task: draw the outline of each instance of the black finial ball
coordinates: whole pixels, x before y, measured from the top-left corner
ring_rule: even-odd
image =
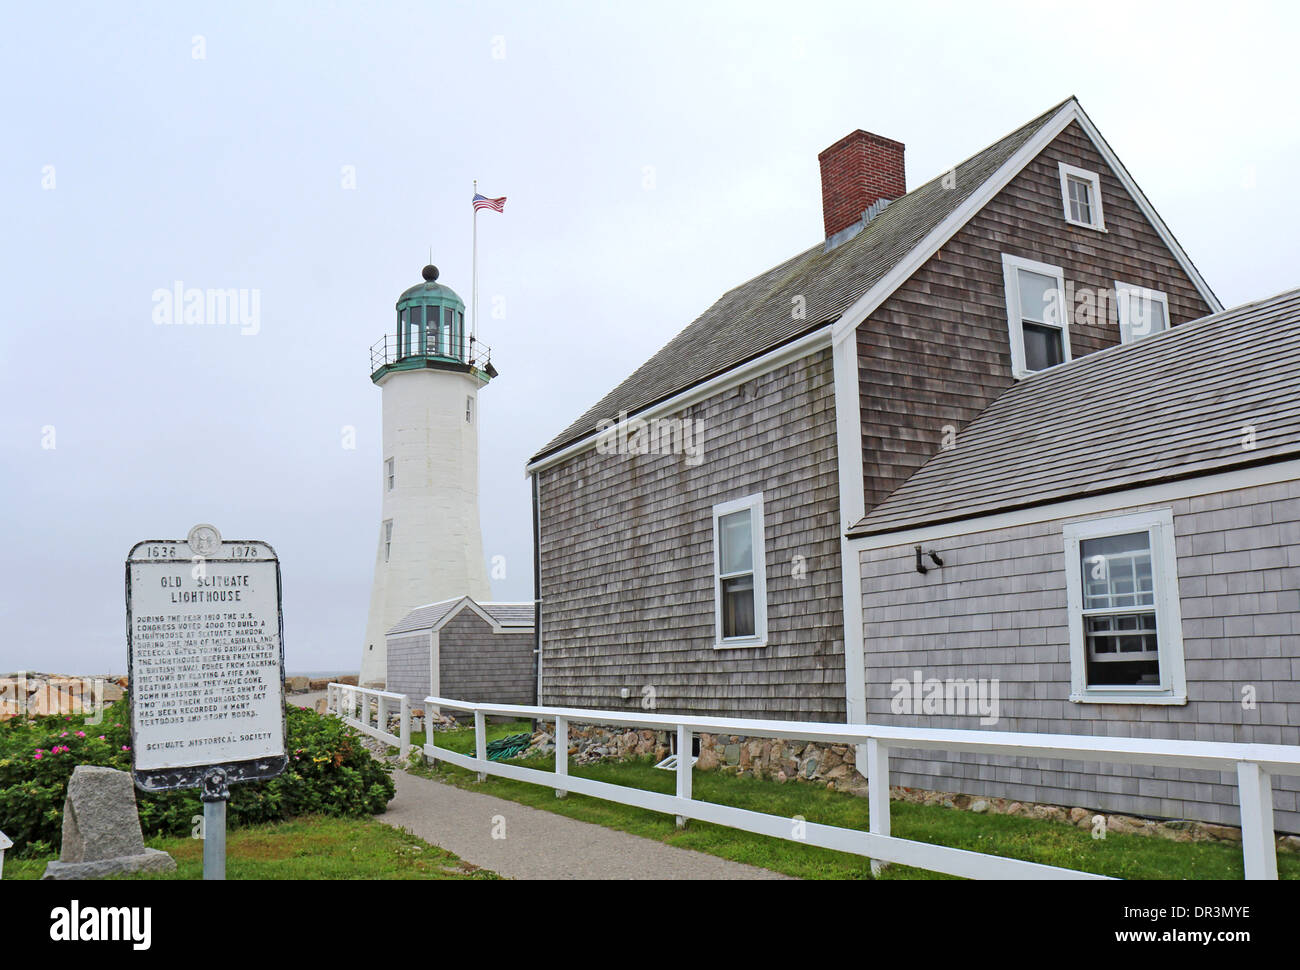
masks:
[[[437,280],[439,272],[436,266],[431,264],[425,266],[422,271],[422,275],[423,279],[429,282],[433,282]]]

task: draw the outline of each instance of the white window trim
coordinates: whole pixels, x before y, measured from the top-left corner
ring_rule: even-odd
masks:
[[[1071,670],[1070,702],[1175,705],[1187,704],[1185,664],[1172,511],[1168,507],[1148,511],[1076,521],[1063,524]],[[1079,559],[1080,540],[1142,531],[1148,532],[1151,551],[1161,684],[1148,686],[1089,688],[1086,681],[1085,642],[1082,618],[1082,580]]]
[[[1107,232],[1104,222],[1100,177],[1098,173],[1083,169],[1060,162],[1059,166],[1062,197],[1065,221],[1069,224],[1102,232]],[[1068,183],[1071,177],[1090,183],[1090,208],[1094,222],[1087,222],[1076,220],[1072,217]]]
[[[712,538],[713,552],[712,567],[715,597],[715,649],[741,649],[767,646],[766,553],[763,496],[761,492],[713,506],[712,519]],[[722,634],[722,582],[720,576],[719,519],[727,514],[750,509],[754,577],[755,635],[751,637],[724,638]]]
[[[381,544],[384,554],[384,562],[389,562],[391,558],[391,551],[393,527],[393,520],[389,519],[384,521],[381,528]]]
[[[395,459],[390,457],[384,461],[384,475],[385,491],[392,491],[395,486]]]
[[[1136,338],[1132,337],[1129,319],[1131,311],[1131,299],[1136,296],[1162,305],[1165,316],[1166,329],[1172,329],[1172,323],[1169,313],[1168,298],[1166,292],[1116,280],[1115,284],[1117,299],[1118,318],[1122,343],[1131,343],[1153,334],[1148,333]]]
[[[1026,366],[1022,327],[1023,319],[1020,304],[1019,283],[1016,271],[1020,269],[1052,277],[1057,281],[1063,349],[1063,363],[1072,360],[1069,330],[1070,313],[1066,301],[1063,268],[1004,253],[1001,257],[1004,275],[1004,287],[1012,362],[1013,376],[1019,379],[1039,372],[1030,370]]]

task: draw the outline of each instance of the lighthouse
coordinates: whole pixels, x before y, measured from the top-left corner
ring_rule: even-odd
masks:
[[[421,281],[402,293],[396,304],[396,328],[371,347],[371,379],[382,391],[381,513],[371,595],[359,681],[364,686],[387,683],[386,633],[415,607],[466,595],[481,601],[491,599],[482,543],[478,503],[478,393],[495,375],[488,348],[466,332],[464,301],[450,288],[438,282],[437,267],[424,266]]]

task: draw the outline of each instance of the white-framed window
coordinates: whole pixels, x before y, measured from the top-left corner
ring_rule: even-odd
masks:
[[[466,400],[465,415],[465,419],[467,423],[472,423],[473,415],[473,396],[467,396]]]
[[[1002,257],[1013,375],[1020,378],[1071,359],[1064,277],[1062,268],[1003,253]]]
[[[1167,293],[1160,291],[1116,280],[1115,284],[1117,299],[1117,309],[1122,343],[1129,343],[1168,329],[1170,325]]]
[[[713,536],[716,636],[715,648],[763,647],[767,641],[766,590],[766,572],[762,492],[713,506]]]
[[[393,520],[386,520],[383,524],[383,546],[384,562],[390,561],[393,530]]]
[[[1100,176],[1096,173],[1060,162],[1059,165],[1064,216],[1068,224],[1105,232],[1102,203]]]
[[[395,462],[393,458],[388,458],[384,464],[384,472],[385,486],[387,491],[393,490],[395,483]]]
[[[1186,704],[1186,687],[1172,512],[1168,508],[1067,523],[1063,526],[1071,661],[1071,702]]]

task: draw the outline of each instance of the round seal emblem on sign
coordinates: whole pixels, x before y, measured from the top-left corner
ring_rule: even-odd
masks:
[[[197,556],[206,558],[212,556],[219,549],[221,542],[221,536],[216,528],[208,524],[200,524],[193,527],[188,534],[187,541],[192,553]]]

